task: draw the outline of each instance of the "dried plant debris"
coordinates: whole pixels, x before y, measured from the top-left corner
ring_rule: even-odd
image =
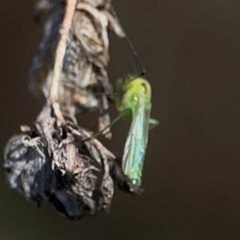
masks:
[[[113,178],[120,187],[126,185],[125,178],[120,167],[116,164],[114,155],[108,150],[96,139],[91,137],[92,133],[78,126],[71,122],[62,123],[55,114],[51,104],[47,103],[34,124],[30,126],[21,126],[21,133],[10,138],[5,149],[5,157],[4,166],[10,186],[18,190],[28,199],[34,200],[40,205],[43,200],[49,200],[61,212],[68,217],[73,219],[77,219],[85,215],[92,215],[102,211],[108,211],[110,207],[114,192],[114,185]]]
[[[10,138],[5,149],[3,166],[10,186],[20,192],[28,199],[35,201],[40,206],[42,201],[46,200],[53,204],[61,213],[72,219],[78,219],[86,215],[93,215],[101,211],[109,211],[114,193],[114,183],[122,190],[130,192],[126,178],[114,155],[107,149],[94,137],[92,132],[81,127],[76,119],[76,114],[86,110],[99,110],[99,130],[105,129],[109,125],[110,119],[108,112],[110,96],[114,93],[108,79],[107,68],[109,61],[109,45],[108,34],[111,29],[120,37],[125,36],[115,16],[110,0],[66,0],[38,0],[36,4],[36,13],[52,10],[48,21],[45,26],[44,36],[40,45],[38,55],[34,58],[30,73],[32,90],[45,96],[47,102],[40,114],[32,125],[21,126],[21,133]],[[71,13],[69,18],[67,9]],[[110,137],[110,131],[106,136]],[[57,58],[59,52],[61,57]]]
[[[113,90],[112,86],[109,82],[107,71],[107,67],[109,62],[109,44],[108,33],[110,28],[120,37],[124,37],[125,35],[120,25],[112,12],[111,1],[101,0],[87,0],[83,1],[77,1],[75,13],[74,14],[70,31],[67,41],[66,53],[63,62],[63,67],[60,78],[60,85],[58,88],[58,100],[62,111],[65,116],[75,119],[76,113],[85,110],[99,110],[99,130],[103,129],[110,124],[110,118],[108,113],[109,99],[113,94]],[[44,37],[40,45],[38,55],[34,58],[32,67],[30,73],[32,90],[36,93],[43,93],[47,98],[49,94],[55,55],[60,35],[63,17],[65,9],[64,5],[55,3],[62,3],[64,1],[51,1],[43,0],[38,2],[38,9],[47,9],[54,4],[58,6],[54,13],[50,17],[45,26]]]

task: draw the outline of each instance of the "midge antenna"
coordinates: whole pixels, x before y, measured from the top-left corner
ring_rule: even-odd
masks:
[[[146,75],[146,70],[142,63],[141,62],[139,57],[138,56],[137,51],[136,51],[132,42],[126,33],[125,32],[127,43],[128,41],[128,44],[131,49],[135,59],[141,70],[141,72],[138,77],[142,77],[142,76]]]
[[[138,76],[133,79],[146,75],[146,70],[141,61],[140,60],[140,59],[135,48],[134,47],[133,43],[132,42],[128,36],[125,30],[122,25],[121,25],[118,17],[112,5],[111,7],[111,11],[114,16],[118,21],[122,28],[125,34],[125,37],[130,48],[133,54],[134,58],[141,70],[141,74],[140,72],[139,76]]]

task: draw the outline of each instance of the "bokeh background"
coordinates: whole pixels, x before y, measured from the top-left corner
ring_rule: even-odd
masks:
[[[160,126],[151,131],[144,172],[144,195],[136,199],[117,190],[110,214],[102,214],[74,222],[60,216],[49,204],[45,203],[41,209],[37,208],[34,203],[28,202],[15,191],[9,189],[5,182],[4,172],[0,169],[0,240],[79,240],[96,240],[100,239],[111,240],[216,240],[240,239],[240,59],[240,0],[213,0],[209,1],[191,0],[151,0],[114,0],[117,13],[135,46],[141,59],[147,70],[147,76],[153,87],[153,108],[152,115],[160,120]],[[1,119],[0,123],[1,135],[0,142],[1,152],[8,138],[13,134],[19,132],[19,125],[33,121],[42,107],[43,101],[34,98],[28,90],[28,70],[41,38],[42,29],[33,22],[33,0],[19,0],[17,1],[0,1],[0,62],[0,105]],[[121,42],[112,36],[110,74],[111,80],[127,75],[126,68],[131,51]],[[106,143],[113,151],[121,153],[128,125],[117,124],[114,128],[115,140]]]

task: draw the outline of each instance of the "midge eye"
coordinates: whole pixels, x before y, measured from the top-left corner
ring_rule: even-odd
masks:
[[[144,83],[141,83],[142,88],[143,88],[145,94],[147,91],[147,87],[146,83],[142,82]]]

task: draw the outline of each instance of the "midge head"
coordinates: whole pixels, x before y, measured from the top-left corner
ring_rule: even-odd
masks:
[[[122,88],[124,92],[129,92],[133,93],[137,95],[143,95],[148,99],[150,100],[152,95],[151,86],[149,82],[145,79],[141,77],[137,77],[135,78],[131,78],[127,80],[126,81],[123,85]]]

